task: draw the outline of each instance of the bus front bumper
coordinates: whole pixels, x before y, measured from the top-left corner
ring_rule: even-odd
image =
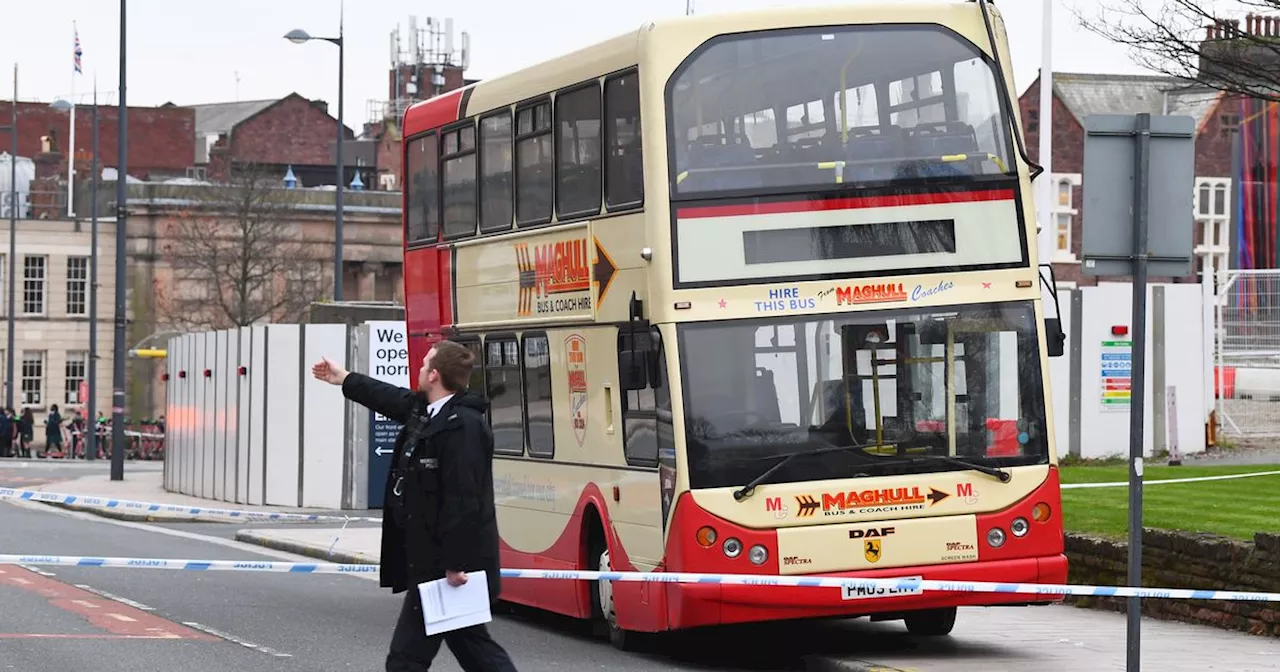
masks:
[[[714,625],[780,620],[871,615],[959,606],[1010,605],[1062,601],[1062,596],[969,592],[927,592],[912,594],[862,596],[855,599],[844,599],[845,588],[821,588],[704,584],[668,584],[670,627],[676,629]],[[926,580],[1016,583],[1066,583],[1068,568],[1066,555],[1052,556],[858,572],[833,573],[816,575],[847,578],[886,578],[919,577]]]

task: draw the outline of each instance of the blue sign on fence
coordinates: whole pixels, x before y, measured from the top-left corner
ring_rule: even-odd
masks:
[[[380,381],[403,387],[409,387],[407,342],[404,323],[399,321],[376,321],[367,323],[370,331],[369,364],[368,375]],[[387,475],[392,465],[395,441],[402,424],[369,410],[368,473],[367,491],[369,508],[381,508],[384,502]]]

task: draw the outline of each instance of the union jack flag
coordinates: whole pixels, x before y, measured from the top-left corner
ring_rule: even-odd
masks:
[[[79,36],[78,35],[78,28],[75,29],[74,48],[74,72],[82,74],[82,50]]]

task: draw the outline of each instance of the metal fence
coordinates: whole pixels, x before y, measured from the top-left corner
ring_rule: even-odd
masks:
[[[1216,408],[1220,427],[1226,434],[1242,437],[1280,437],[1280,270],[1228,270],[1219,274],[1215,307],[1215,374]]]

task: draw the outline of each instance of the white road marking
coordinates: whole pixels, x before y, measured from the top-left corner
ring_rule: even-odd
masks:
[[[52,572],[47,571],[42,568],[34,566],[26,565],[18,565],[26,570],[40,575],[46,577],[53,577],[57,575]]]
[[[107,613],[106,616],[110,617],[123,622],[137,622],[136,619],[120,614],[116,613]]]
[[[185,626],[245,647],[254,650],[277,657],[292,657],[291,654],[283,653],[267,647],[238,638],[234,636],[195,622],[182,622]]]
[[[153,608],[127,598],[121,597],[105,591],[99,590],[83,584],[75,584],[75,587],[97,595],[104,598],[118,602],[142,611],[155,611]]]
[[[91,601],[87,600],[72,600],[72,603],[76,604],[88,609],[97,609],[100,607]]]
[[[31,581],[27,579],[19,577],[11,577],[10,581],[23,585],[31,585]]]

